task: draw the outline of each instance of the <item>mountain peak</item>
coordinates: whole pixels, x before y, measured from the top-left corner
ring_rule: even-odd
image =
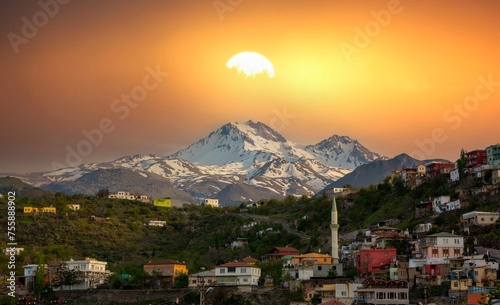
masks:
[[[280,134],[270,127],[260,122],[254,122],[250,120],[243,124],[251,128],[251,130],[247,129],[246,132],[250,132],[255,135],[263,138],[270,141],[279,142],[286,142],[286,139]]]

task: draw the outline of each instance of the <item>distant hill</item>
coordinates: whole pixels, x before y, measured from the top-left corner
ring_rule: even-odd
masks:
[[[37,187],[35,187],[29,184],[25,183],[19,179],[14,177],[7,176],[0,178],[0,193],[5,194],[10,191],[16,191],[16,197],[37,197],[45,195],[51,194],[51,192],[43,190]]]
[[[326,189],[334,187],[341,187],[348,184],[352,185],[354,187],[360,187],[378,184],[383,181],[386,177],[390,175],[392,171],[402,168],[409,168],[416,167],[421,164],[427,163],[432,160],[423,160],[423,161],[415,159],[404,153],[391,159],[385,160],[379,159],[366,164],[361,165],[350,173],[327,186]],[[445,161],[440,159],[435,161]]]

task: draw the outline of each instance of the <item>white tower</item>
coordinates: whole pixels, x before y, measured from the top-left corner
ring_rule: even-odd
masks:
[[[338,227],[339,229],[338,220],[338,215],[335,195],[333,195],[333,200],[331,214],[331,222],[330,226],[331,230],[332,255],[334,265],[339,263],[339,257],[338,252],[339,254],[338,241]]]

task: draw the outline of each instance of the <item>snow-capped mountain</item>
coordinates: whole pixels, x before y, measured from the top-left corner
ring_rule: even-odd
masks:
[[[135,155],[123,157],[111,162],[84,164],[77,167],[69,168],[23,177],[25,181],[34,182],[39,186],[50,185],[50,189],[57,190],[59,185],[61,190],[68,191],[68,182],[84,184],[76,188],[80,191],[88,185],[94,171],[111,171],[119,168],[136,174],[130,175],[121,172],[120,177],[142,177],[146,179],[155,179],[154,184],[163,178],[167,184],[190,194],[194,197],[220,197],[221,201],[231,198],[226,204],[236,203],[240,201],[259,200],[262,196],[279,198],[289,194],[300,195],[311,195],[347,174],[360,165],[373,161],[381,156],[368,150],[357,141],[345,136],[333,136],[314,145],[302,145],[286,140],[282,135],[263,123],[249,121],[245,123],[229,123],[212,132],[208,136],[169,156],[159,157],[152,155]],[[111,192],[118,191],[120,184],[106,183],[107,179],[101,179],[99,188],[109,188]],[[172,194],[155,193],[154,196],[172,197]],[[187,200],[184,192],[182,200]],[[98,186],[92,185],[92,191]],[[123,185],[130,187],[130,182]]]

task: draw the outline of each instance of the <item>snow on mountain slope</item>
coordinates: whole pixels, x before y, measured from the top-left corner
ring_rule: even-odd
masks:
[[[358,166],[382,157],[368,150],[357,141],[345,136],[333,136],[314,145],[303,145],[286,140],[282,135],[263,123],[249,121],[245,123],[229,123],[212,132],[208,136],[169,156],[161,157],[140,154],[123,157],[110,162],[84,164],[76,167],[57,170],[25,178],[26,181],[32,180],[41,185],[63,183],[74,181],[82,181],[81,177],[98,170],[126,169],[137,173],[140,178],[148,179],[148,172],[164,178],[176,188],[187,191],[195,197],[215,197],[224,190],[224,196],[235,198],[230,191],[245,192],[244,198],[258,199],[256,188],[262,188],[264,193],[282,196],[289,194],[301,195],[306,194],[313,194],[352,171]],[[253,186],[247,189],[243,185]],[[229,185],[240,185],[233,188]]]

